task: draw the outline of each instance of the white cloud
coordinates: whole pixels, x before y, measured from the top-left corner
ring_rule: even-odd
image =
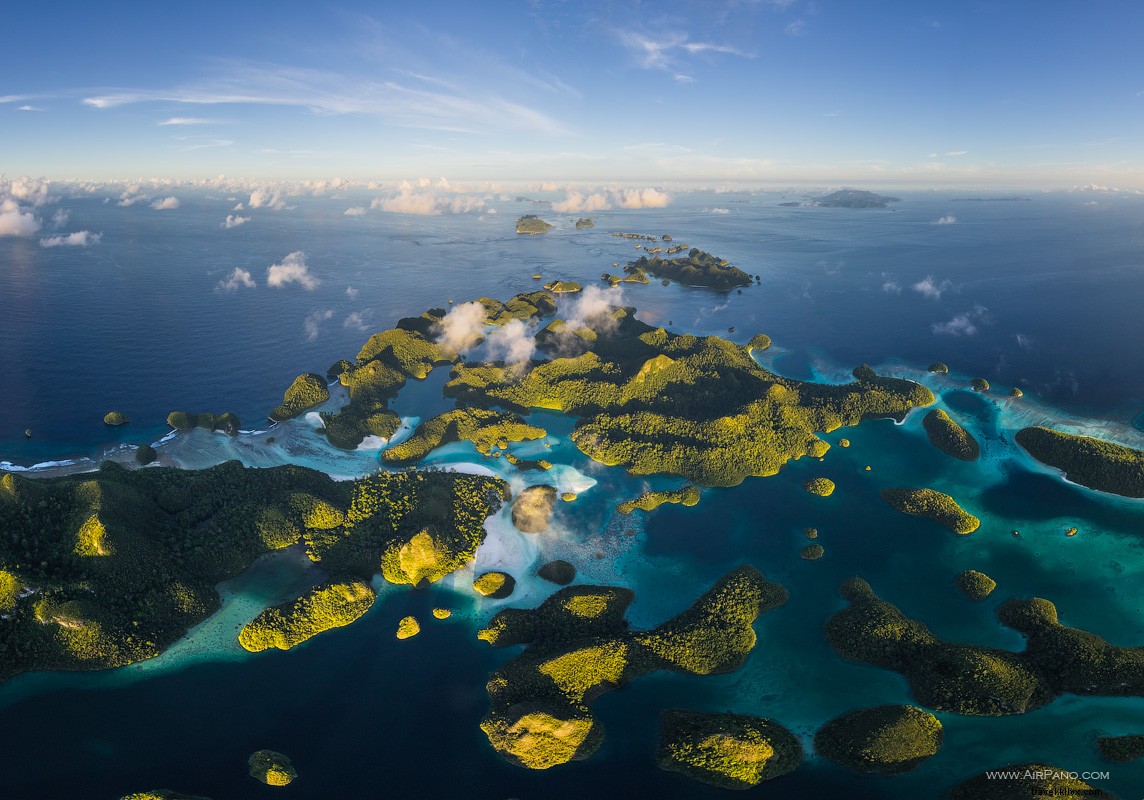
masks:
[[[368,311],[362,312],[352,312],[348,314],[343,323],[343,327],[360,331],[366,331],[369,326],[367,320],[372,314]]]
[[[568,326],[573,329],[587,326],[599,332],[611,328],[615,323],[611,316],[614,307],[623,306],[623,289],[618,286],[612,286],[606,289],[594,284],[584,287],[568,314]]]
[[[433,216],[445,213],[465,213],[485,210],[485,199],[469,196],[460,196],[448,197],[427,192],[421,192],[403,188],[398,196],[386,198],[375,198],[371,203],[371,208],[376,208],[386,212],[403,214]],[[441,185],[439,180],[438,188],[448,188]]]
[[[45,111],[45,108],[37,106],[27,105],[22,105],[17,107],[17,110],[25,112],[41,112]]]
[[[84,247],[98,244],[103,234],[89,232],[85,230],[76,232],[66,235],[59,235],[46,238],[40,240],[40,246],[47,248],[65,246],[71,246]]]
[[[346,291],[346,295],[351,299],[356,299],[360,294],[359,290],[351,286],[347,286]]]
[[[305,317],[303,325],[306,334],[307,340],[312,341],[316,340],[320,334],[320,326],[322,322],[327,321],[333,317],[333,309],[326,309],[312,312]]]
[[[947,322],[943,323],[934,323],[932,327],[934,334],[943,334],[957,336],[971,336],[977,333],[977,328],[967,312],[955,316]]]
[[[36,233],[40,228],[40,221],[33,212],[22,209],[18,203],[10,198],[0,199],[0,236],[30,236]]]
[[[274,210],[281,210],[286,207],[286,203],[282,198],[280,192],[269,189],[256,189],[250,193],[247,205],[252,209],[261,208],[268,208]],[[241,210],[236,206],[236,210]]]
[[[957,218],[952,215],[945,215],[936,220],[935,220],[934,224],[939,225],[949,225],[957,223]]]
[[[440,323],[441,333],[437,341],[442,348],[454,353],[460,353],[476,344],[483,337],[486,318],[486,311],[479,302],[473,301],[454,306],[445,316]]]
[[[554,202],[551,207],[553,211],[569,213],[592,212],[606,210],[612,207],[603,193],[596,193],[585,195],[579,192],[569,191],[564,201]]]
[[[231,229],[249,222],[251,218],[232,214],[233,215],[228,215],[222,225],[225,229]]]
[[[725,215],[730,214],[730,210],[726,208],[719,207],[708,208],[702,209],[701,213],[707,213],[717,215]]]
[[[65,226],[70,218],[70,212],[65,209],[59,209],[52,215],[52,226],[57,229]]]
[[[691,84],[696,82],[695,78],[689,75],[682,73],[676,73],[673,77],[676,82],[683,84]]]
[[[300,251],[295,251],[288,254],[280,263],[271,265],[267,271],[267,285],[273,287],[283,287],[290,283],[298,282],[307,290],[314,290],[321,281],[309,274],[305,259],[305,254]]]
[[[149,199],[149,195],[141,195],[128,192],[123,193],[117,205],[121,207],[129,207],[139,202],[143,202]]]
[[[644,189],[622,189],[615,193],[614,197],[618,205],[623,208],[633,209],[646,208],[664,208],[672,202],[672,195],[654,188],[646,188]]]
[[[495,329],[487,336],[487,348],[490,359],[496,360],[500,359],[511,365],[520,365],[529,360],[535,349],[535,342],[529,328],[521,320],[513,319],[506,324]]]
[[[950,157],[957,157],[962,156],[967,154],[969,152],[966,150],[960,150],[956,151],[950,151],[945,153],[945,156]]]
[[[912,289],[929,299],[940,300],[943,293],[952,289],[953,285],[948,279],[943,280],[939,283],[931,276],[927,276],[926,278],[913,285]]]
[[[195,117],[171,117],[158,123],[159,126],[194,126],[215,124],[219,124],[219,120]]]
[[[367,213],[367,209],[361,206],[349,207],[343,212],[345,216],[355,217],[356,216],[363,216]]]
[[[889,280],[884,282],[881,288],[883,292],[890,294],[901,294],[902,288],[900,284],[895,281]]]
[[[986,307],[977,304],[971,312],[966,312],[956,315],[948,321],[943,323],[935,323],[931,326],[934,333],[939,334],[957,336],[974,336],[978,331],[978,324],[988,324],[992,321]]]
[[[172,210],[180,207],[180,202],[175,196],[169,196],[164,198],[156,200],[151,204],[151,208],[157,210]]]
[[[248,288],[254,288],[256,284],[250,272],[237,266],[227,278],[220,281],[215,288],[216,292],[233,292],[243,287]]]

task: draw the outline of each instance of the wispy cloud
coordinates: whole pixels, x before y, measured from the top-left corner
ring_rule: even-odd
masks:
[[[164,89],[125,89],[84,97],[83,103],[93,108],[108,109],[131,104],[161,102],[194,105],[261,105],[299,107],[321,114],[371,114],[401,126],[446,130],[485,131],[526,130],[563,134],[563,127],[546,114],[480,86],[431,80],[421,74],[404,83],[393,80],[380,81],[367,74],[354,74],[276,64],[235,60],[219,63],[217,76],[186,85]]]
[[[902,293],[902,286],[895,281],[889,280],[883,283],[881,288],[884,293],[898,295]]]
[[[743,58],[754,58],[754,55],[728,44],[691,40],[687,33],[673,33],[648,35],[630,30],[618,30],[613,33],[619,40],[633,55],[638,65],[645,69],[655,69],[671,71],[677,76],[683,73],[674,68],[683,57],[703,54],[730,55]],[[691,80],[690,76],[684,75],[686,80]]]
[[[66,209],[58,209],[53,215],[51,220],[53,228],[61,228],[66,225],[70,217],[70,212]]]
[[[250,272],[240,267],[236,267],[232,273],[226,278],[218,282],[215,288],[215,292],[232,292],[236,291],[240,288],[255,288],[256,284]]]
[[[45,238],[40,240],[40,245],[45,248],[62,247],[85,247],[94,245],[100,242],[102,235],[101,233],[94,233],[84,230],[65,235],[59,235]]]
[[[913,285],[912,289],[929,299],[940,300],[943,293],[953,289],[953,283],[947,279],[937,282],[932,275],[927,277]]]
[[[371,315],[371,311],[362,311],[360,312],[352,312],[348,314],[343,323],[343,328],[351,329],[363,332],[369,329],[368,319]]]
[[[963,336],[972,336],[978,334],[978,325],[990,322],[990,318],[987,308],[977,304],[971,312],[964,312],[956,315],[946,322],[934,323],[931,327],[934,333],[940,335]]]
[[[794,20],[787,25],[784,31],[787,36],[794,37],[802,36],[805,32],[806,26],[805,20],[801,18]]]
[[[334,313],[332,309],[325,309],[312,312],[305,317],[303,324],[304,330],[308,341],[314,341],[319,337],[321,323],[332,318]]]
[[[45,108],[26,104],[17,107],[17,110],[25,112],[41,112],[45,111]]]
[[[300,251],[295,251],[290,253],[279,263],[271,265],[267,271],[267,285],[273,287],[280,288],[292,283],[299,283],[305,290],[312,291],[319,285],[320,281],[309,273],[304,253]]]
[[[168,118],[159,122],[158,126],[196,126],[207,125],[224,124],[223,120],[198,117],[179,117],[177,116]]]
[[[944,155],[948,157],[959,157],[967,154],[969,152],[966,150],[959,150],[955,151],[947,151]]]

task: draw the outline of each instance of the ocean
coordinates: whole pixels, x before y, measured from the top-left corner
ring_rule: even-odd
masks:
[[[858,363],[927,384],[945,409],[984,443],[980,462],[957,462],[930,446],[916,413],[902,423],[874,421],[823,436],[853,443],[730,489],[705,489],[698,507],[669,506],[617,520],[613,506],[650,486],[675,488],[680,479],[632,477],[589,461],[568,441],[571,419],[544,413],[547,440],[513,449],[560,465],[551,473],[511,474],[467,445],[442,447],[428,462],[497,471],[520,485],[554,480],[581,497],[560,507],[550,533],[526,538],[498,514],[475,567],[506,566],[521,582],[508,601],[477,599],[467,587],[472,569],[421,591],[391,586],[365,618],[286,653],[246,654],[235,642],[236,631],[262,608],[297,595],[313,575],[291,554],[268,557],[223,589],[225,608],[159,659],[108,672],[25,675],[0,686],[0,715],[9,731],[0,759],[6,797],[115,799],[131,791],[167,787],[220,800],[279,796],[539,798],[719,797],[725,792],[655,768],[658,715],[665,708],[730,711],[771,717],[800,735],[809,758],[798,771],[764,786],[770,797],[926,798],[977,772],[1027,760],[1110,774],[1096,784],[1128,798],[1144,781],[1139,766],[1101,763],[1092,744],[1098,734],[1144,733],[1144,699],[1065,696],[1034,712],[999,719],[938,714],[947,732],[940,753],[904,777],[857,776],[812,755],[811,738],[825,721],[855,707],[911,701],[905,681],[895,673],[840,660],[821,636],[824,619],[844,606],[838,584],[855,574],[940,637],[1018,650],[1023,640],[992,616],[1007,598],[1041,596],[1056,602],[1062,621],[1123,645],[1144,645],[1144,501],[1112,497],[1069,484],[1011,444],[1014,430],[1041,423],[1144,448],[1144,196],[1094,192],[1034,193],[1003,201],[973,192],[907,192],[889,209],[784,208],[792,192],[678,192],[667,208],[600,211],[594,229],[574,229],[575,217],[510,197],[490,197],[483,212],[434,216],[343,213],[366,196],[289,197],[287,209],[244,211],[251,221],[229,230],[221,224],[241,197],[186,192],[174,211],[119,206],[99,194],[62,199],[72,229],[102,234],[94,246],[44,248],[34,239],[0,238],[1,467],[39,474],[90,467],[134,444],[157,441],[163,462],[196,469],[235,457],[254,467],[296,462],[345,478],[378,469],[378,450],[338,451],[325,444],[310,416],[268,430],[266,415],[294,376],[353,356],[369,334],[426,309],[488,296],[504,299],[554,278],[592,284],[639,253],[619,231],[670,236],[725,258],[761,280],[730,295],[675,285],[624,286],[623,298],[648,323],[745,342],[760,331],[773,337],[762,363],[790,377],[840,383]],[[756,622],[759,642],[743,670],[718,677],[651,674],[601,698],[593,706],[608,731],[604,747],[589,760],[532,773],[499,760],[480,731],[488,673],[513,655],[476,640],[475,632],[499,607],[534,607],[552,587],[531,576],[533,565],[555,557],[574,562],[583,581],[627,586],[637,593],[628,617],[636,628],[650,627],[683,609],[728,569],[748,562],[788,588],[791,599]],[[949,493],[984,524],[967,538],[898,514],[876,496],[880,487],[923,484]],[[236,412],[248,432],[234,439],[199,431],[169,437],[165,419],[170,410]],[[301,777],[285,790],[262,787],[246,775],[246,756],[263,747],[288,753]],[[393,405],[409,426],[448,407],[439,397],[444,372],[408,386]],[[985,602],[969,603],[953,587],[953,576],[970,567],[991,575],[999,587]],[[300,251],[313,285],[268,286],[268,268]],[[522,213],[538,213],[558,226],[544,237],[517,236],[512,223]],[[811,563],[799,558],[805,527],[816,527],[826,556]],[[800,483],[821,474],[839,485],[829,499],[808,495]],[[411,612],[423,620],[420,636],[395,640],[396,621]],[[237,267],[249,272],[255,287],[219,288]],[[132,424],[109,429],[101,419],[111,409],[125,411]],[[993,384],[985,397],[965,390],[978,375]],[[442,623],[427,614],[437,604],[456,610]],[[950,364],[948,377],[925,372],[932,360]]]

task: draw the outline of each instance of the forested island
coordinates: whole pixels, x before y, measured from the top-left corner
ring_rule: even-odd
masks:
[[[852,189],[843,189],[811,200],[811,205],[832,208],[886,208],[892,203],[901,202],[901,198],[881,195],[869,191]]]
[[[624,272],[630,276],[647,275],[677,281],[685,285],[710,288],[722,291],[726,291],[751,285],[753,281],[751,276],[734,266],[729,265],[727,261],[693,247],[686,256],[667,260],[654,254],[650,259],[646,256],[641,256],[638,260],[630,262],[624,267]]]
[[[1017,443],[1039,461],[1062,470],[1069,479],[1089,488],[1133,498],[1144,497],[1144,452],[1095,438],[1069,434],[1043,427],[1036,426],[1022,429],[1015,434]]]

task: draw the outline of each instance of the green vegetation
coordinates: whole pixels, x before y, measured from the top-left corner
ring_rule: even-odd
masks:
[[[901,202],[901,198],[880,195],[869,191],[850,189],[843,189],[813,200],[812,205],[823,207],[838,208],[886,208],[890,203]]]
[[[628,514],[637,509],[649,512],[666,503],[679,504],[686,506],[695,506],[700,501],[700,490],[691,484],[676,490],[650,491],[646,492],[636,499],[621,502],[616,507],[616,511],[622,514]]]
[[[1070,770],[1037,763],[1025,763],[1003,766],[982,773],[955,786],[949,795],[950,800],[1011,800],[1041,797],[1079,797],[1115,800],[1114,796],[1081,780],[1072,778]]]
[[[18,598],[21,593],[25,588],[21,581],[11,572],[6,570],[0,569],[0,612],[9,612],[14,609]]]
[[[473,583],[473,587],[479,594],[496,599],[503,599],[509,597],[514,591],[516,582],[514,578],[507,573],[499,571],[489,571],[477,576]]]
[[[816,560],[821,559],[825,552],[823,546],[818,544],[811,544],[803,547],[800,552],[800,557],[804,560]]]
[[[948,374],[949,370],[948,366],[942,362],[934,362],[928,367],[928,371],[937,374]]]
[[[1116,763],[1126,763],[1139,760],[1144,758],[1144,734],[1137,734],[1133,735],[1109,736],[1097,737],[1097,749],[1100,755],[1104,760]]]
[[[971,382],[971,386],[974,391],[983,392],[990,390],[990,384],[986,379],[980,378],[974,378]]]
[[[444,391],[461,403],[524,410],[535,408],[557,410],[579,418],[571,436],[581,451],[605,465],[623,465],[633,474],[671,474],[708,486],[734,486],[748,476],[773,476],[788,460],[806,455],[821,457],[829,446],[814,434],[877,417],[902,417],[912,407],[933,403],[933,393],[913,382],[879,376],[867,367],[855,371],[857,381],[842,386],[798,382],[772,374],[752,359],[747,348],[716,337],[677,335],[635,320],[633,309],[616,307],[575,329],[556,320],[536,336],[538,346],[555,358],[535,364],[523,374],[498,364],[457,364]]]
[[[535,215],[529,214],[521,217],[516,221],[516,234],[542,234],[547,233],[554,226],[539,218]]]
[[[760,333],[755,335],[749,342],[747,346],[748,354],[756,351],[763,352],[771,346],[772,340],[768,335]]]
[[[120,800],[210,800],[206,798],[196,795],[190,795],[183,793],[165,789],[128,794],[120,798]]]
[[[544,286],[545,289],[555,294],[580,292],[582,289],[582,285],[574,281],[567,281],[553,280]]]
[[[943,525],[959,535],[970,534],[980,526],[980,519],[965,512],[951,496],[928,488],[888,488],[881,490],[880,497],[897,510],[906,514],[925,517]]]
[[[124,413],[119,411],[110,411],[103,418],[104,423],[109,426],[119,426],[127,424],[130,421]]]
[[[1009,396],[1014,399],[1018,399],[1023,397],[1023,392],[1020,388],[1014,387],[1009,391]]]
[[[272,647],[287,650],[326,630],[347,625],[355,621],[369,610],[376,597],[374,591],[362,581],[348,584],[328,584],[312,589],[300,598],[265,610],[243,628],[238,638],[243,648],[251,652],[258,652]]]
[[[1026,712],[1044,705],[1063,693],[1106,696],[1144,696],[1144,648],[1117,647],[1088,632],[1059,625],[1055,606],[1045,599],[1009,600],[997,608],[998,621],[1026,636],[1026,649],[1020,653],[970,644],[948,643],[934,636],[922,623],[906,618],[896,607],[878,598],[867,582],[857,578],[843,583],[842,592],[850,606],[829,618],[824,629],[829,643],[842,657],[900,672],[908,681],[914,698],[925,707],[963,714],[992,716]]]
[[[836,488],[835,484],[832,480],[822,477],[816,477],[804,481],[803,488],[808,492],[812,494],[824,497],[830,496]]]
[[[996,587],[996,582],[987,575],[975,570],[967,570],[957,575],[955,581],[957,588],[967,597],[975,601],[980,601],[989,596]]]
[[[814,738],[815,751],[823,757],[856,771],[892,775],[910,771],[937,753],[942,744],[944,735],[940,721],[931,714],[919,708],[901,705],[885,705],[848,712],[830,721],[817,731]]]
[[[297,778],[297,774],[289,758],[283,754],[270,750],[259,750],[251,755],[248,762],[251,776],[263,783],[272,786],[283,786],[287,785]]]
[[[304,411],[328,400],[330,396],[325,379],[315,373],[307,373],[297,377],[284,393],[283,403],[274,409],[269,416],[272,421],[281,421],[295,417]]]
[[[158,455],[156,450],[149,444],[144,444],[139,446],[135,453],[135,460],[141,465],[148,465],[156,460]]]
[[[477,408],[459,408],[437,416],[420,424],[409,438],[399,444],[385,450],[382,454],[383,461],[395,464],[408,463],[422,459],[437,447],[456,441],[471,441],[480,453],[488,456],[495,448],[504,449],[508,443],[542,438],[548,434],[546,430],[523,422],[516,414]]]
[[[452,610],[445,608],[434,608],[431,613],[437,620],[444,620],[450,618],[452,615]]]
[[[193,413],[176,411],[169,414],[167,420],[168,425],[177,430],[186,432],[198,428],[214,431],[220,431],[229,435],[237,435],[240,425],[237,416],[229,412],[218,415],[207,413]]]
[[[554,509],[556,497],[556,488],[549,485],[539,485],[525,488],[520,493],[513,501],[511,512],[512,523],[518,530],[528,533],[538,533],[547,529]]]
[[[944,410],[934,409],[927,413],[923,420],[923,425],[932,444],[947,454],[964,461],[974,461],[980,457],[980,447],[977,441],[959,424],[950,418]]]
[[[756,642],[752,624],[759,613],[785,603],[786,591],[750,567],[740,567],[725,576],[686,611],[649,632],[630,632],[623,614],[634,595],[627,589],[578,585],[557,591],[534,610],[504,609],[477,636],[495,646],[528,645],[524,651],[493,673],[487,685],[492,707],[480,725],[497,752],[512,763],[538,770],[590,756],[600,745],[604,736],[589,707],[596,697],[642,675],[662,668],[692,674],[713,674],[739,668]],[[735,748],[727,742],[724,753]]]
[[[233,461],[200,472],[158,467],[133,471],[108,461],[95,473],[31,480],[8,474],[0,479],[0,569],[37,592],[18,599],[0,621],[0,681],[29,670],[98,669],[120,666],[156,656],[219,607],[216,585],[241,573],[261,554],[302,541],[310,558],[319,563],[333,585],[368,581],[380,568],[391,582],[434,580],[470,561],[485,535],[484,519],[500,507],[507,487],[495,478],[444,472],[380,474],[338,483],[322,473],[294,466],[250,470]],[[323,608],[306,609],[307,598],[300,598],[299,618],[291,620],[292,603],[277,610],[284,639],[326,612]]]
[[[736,267],[728,265],[727,261],[693,247],[686,256],[668,260],[654,254],[650,259],[646,256],[641,256],[638,260],[628,263],[623,270],[629,275],[645,275],[673,280],[689,286],[707,287],[721,291],[727,291],[752,284],[752,277]]]
[[[569,584],[576,578],[576,570],[574,566],[568,562],[563,560],[554,560],[543,565],[538,568],[537,573],[543,579],[562,586]]]
[[[576,229],[591,228],[595,226],[594,219],[590,218],[584,218],[582,217],[577,219],[575,225]]]
[[[420,625],[414,616],[407,616],[402,618],[399,622],[396,634],[397,639],[402,640],[416,636],[420,633]]]
[[[798,738],[783,726],[769,719],[729,713],[707,713],[672,709],[661,712],[661,732],[657,753],[657,764],[661,769],[678,772],[701,782],[728,789],[746,789],[793,771],[802,763],[803,751]]]
[[[1092,489],[1135,498],[1144,497],[1144,452],[1095,438],[1069,434],[1042,427],[1029,427],[1016,432],[1016,442],[1037,460],[1063,471],[1068,479]]]

